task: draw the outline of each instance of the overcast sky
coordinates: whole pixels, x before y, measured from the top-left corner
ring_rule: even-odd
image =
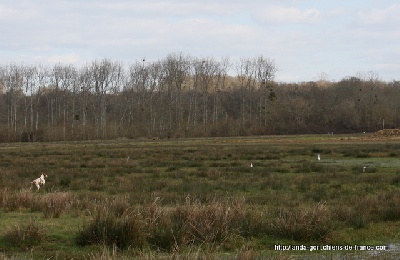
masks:
[[[385,81],[400,80],[400,1],[393,0],[221,0],[76,0],[0,0],[0,64],[18,63],[33,64],[39,63],[50,64],[60,62],[79,66],[97,59],[107,58],[129,64],[144,58],[149,62],[164,58],[171,53],[181,53],[199,58],[206,57],[229,57],[232,62],[242,57],[250,58],[260,55],[274,60],[278,69],[276,76],[277,81],[293,82],[316,80],[325,72],[329,80],[337,81],[347,76],[352,76],[360,72],[374,71]]]

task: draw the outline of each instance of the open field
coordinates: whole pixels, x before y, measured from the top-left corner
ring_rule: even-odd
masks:
[[[345,254],[367,257],[384,256],[388,259],[399,257],[400,229],[400,140],[395,138],[369,138],[365,135],[327,136],[270,136],[266,137],[157,140],[129,140],[51,143],[12,143],[0,144],[0,259],[16,258],[61,259],[197,258],[206,259],[217,257],[248,259],[260,257],[287,259],[316,255],[331,258]],[[336,246],[357,245],[390,246],[390,250],[376,250],[369,252],[358,250],[322,250],[325,245]],[[318,250],[280,252],[275,250],[275,245],[319,246]],[[45,188],[37,192],[30,188],[30,182],[42,173],[48,174]],[[317,162],[317,154],[321,154],[321,160]]]

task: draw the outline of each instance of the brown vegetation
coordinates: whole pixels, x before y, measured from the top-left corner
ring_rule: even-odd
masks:
[[[5,240],[9,246],[16,246],[24,250],[28,250],[35,246],[40,245],[46,238],[46,234],[45,229],[32,220],[28,221],[30,222],[8,228],[10,229],[5,233]]]
[[[383,129],[378,131],[373,134],[373,137],[396,137],[400,136],[400,129]]]
[[[354,77],[347,77],[337,82],[324,82],[278,83],[273,81],[276,71],[274,62],[262,56],[242,59],[232,63],[225,59],[202,59],[172,53],[164,59],[154,62],[137,62],[126,69],[123,65],[106,59],[89,63],[81,68],[59,64],[52,67],[38,66],[20,66],[13,64],[0,67],[0,85],[3,89],[0,98],[0,142],[18,141],[29,142],[44,141],[131,138],[209,137],[226,136],[242,136],[276,134],[373,132],[379,129],[397,127],[400,122],[398,101],[400,94],[399,81],[381,82],[378,76],[371,72]],[[237,74],[227,74],[233,71]]]

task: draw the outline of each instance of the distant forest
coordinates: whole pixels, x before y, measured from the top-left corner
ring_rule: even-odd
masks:
[[[383,128],[396,128],[400,123],[400,81],[383,82],[375,72],[360,73],[356,76],[345,77],[337,82],[326,81],[323,76],[316,81],[293,83],[274,82],[277,71],[274,60],[259,56],[230,62],[229,59],[197,58],[180,54],[169,54],[166,58],[153,62],[141,60],[129,65],[107,59],[93,61],[79,68],[72,65],[58,64],[53,66],[14,64],[0,66],[0,142],[27,141],[52,141],[132,138],[160,138],[215,137],[284,134],[343,133],[378,131]]]

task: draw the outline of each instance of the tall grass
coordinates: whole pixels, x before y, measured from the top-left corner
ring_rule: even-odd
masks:
[[[16,246],[22,249],[27,250],[33,247],[41,244],[46,238],[46,234],[45,229],[34,221],[30,220],[29,222],[22,224],[18,224],[10,228],[6,233],[4,237],[6,243],[12,246]]]
[[[18,191],[11,191],[5,187],[4,189],[0,190],[0,205],[3,210],[7,212],[8,211],[26,210],[37,211],[43,211],[45,218],[58,218],[64,212],[68,211],[72,204],[73,204],[74,198],[71,193],[63,192],[57,192],[42,194],[34,192],[30,189],[22,189]]]
[[[114,245],[121,249],[125,249],[129,247],[141,247],[148,246],[163,250],[172,251],[194,244],[213,244],[218,246],[224,243],[229,237],[239,233],[239,220],[244,214],[239,208],[239,204],[228,204],[224,202],[215,201],[208,204],[203,204],[197,201],[193,202],[189,196],[184,204],[171,209],[163,207],[159,205],[157,200],[152,203],[133,209],[126,209],[122,215],[110,207],[98,208],[92,221],[83,227],[77,237],[77,243],[82,246],[93,244],[103,244],[111,246]]]
[[[229,239],[232,236],[238,235],[240,232],[239,225],[245,213],[241,203],[229,203],[225,201],[219,201],[215,200],[205,205],[187,196],[185,204],[177,207],[174,211],[171,216],[175,230],[174,235],[176,236],[175,239],[179,245],[200,244],[211,244],[219,246]]]
[[[98,208],[92,220],[82,228],[77,237],[77,244],[82,246],[96,244],[102,245],[115,246],[120,249],[149,247],[155,249],[170,252],[179,251],[195,245],[207,245],[212,248],[219,248],[227,246],[237,237],[262,237],[269,236],[306,242],[315,241],[323,241],[332,230],[331,212],[324,203],[318,203],[311,207],[297,210],[282,209],[277,216],[267,211],[263,214],[246,204],[242,199],[214,200],[204,203],[187,196],[184,204],[172,208],[159,205],[157,201],[134,209],[126,209],[123,215],[119,215],[109,207]]]
[[[125,249],[129,247],[140,247],[144,246],[146,238],[146,233],[144,230],[145,224],[139,216],[134,214],[130,214],[121,218],[116,217],[106,212],[98,212],[91,223],[83,228],[76,238],[77,244],[81,246],[96,244],[111,246],[115,246],[121,249]]]
[[[94,244],[106,245],[109,246],[115,246],[120,249],[125,249],[129,247],[137,247],[139,248],[145,246],[148,235],[149,225],[154,221],[155,215],[145,216],[141,207],[136,210],[130,209],[128,204],[126,204],[125,200],[118,199],[114,200],[106,200],[104,204],[98,205],[95,209],[94,216],[90,223],[84,225],[76,238],[77,245],[84,246]]]
[[[0,192],[0,196],[1,208],[6,211],[15,211],[21,209],[25,209],[38,210],[40,207],[39,198],[38,194],[33,193],[31,189],[21,189],[17,191],[13,191],[7,188],[3,188]]]
[[[305,242],[316,241],[324,241],[324,238],[333,230],[332,214],[328,207],[323,203],[318,203],[310,208],[290,209],[285,208],[280,210],[278,218],[277,217],[273,224],[273,231],[283,238]]]
[[[69,210],[73,203],[74,199],[72,194],[65,192],[56,192],[54,193],[50,193],[46,194],[41,198],[39,203],[41,204],[42,210],[44,212],[44,216],[47,218],[59,218],[61,214]]]

